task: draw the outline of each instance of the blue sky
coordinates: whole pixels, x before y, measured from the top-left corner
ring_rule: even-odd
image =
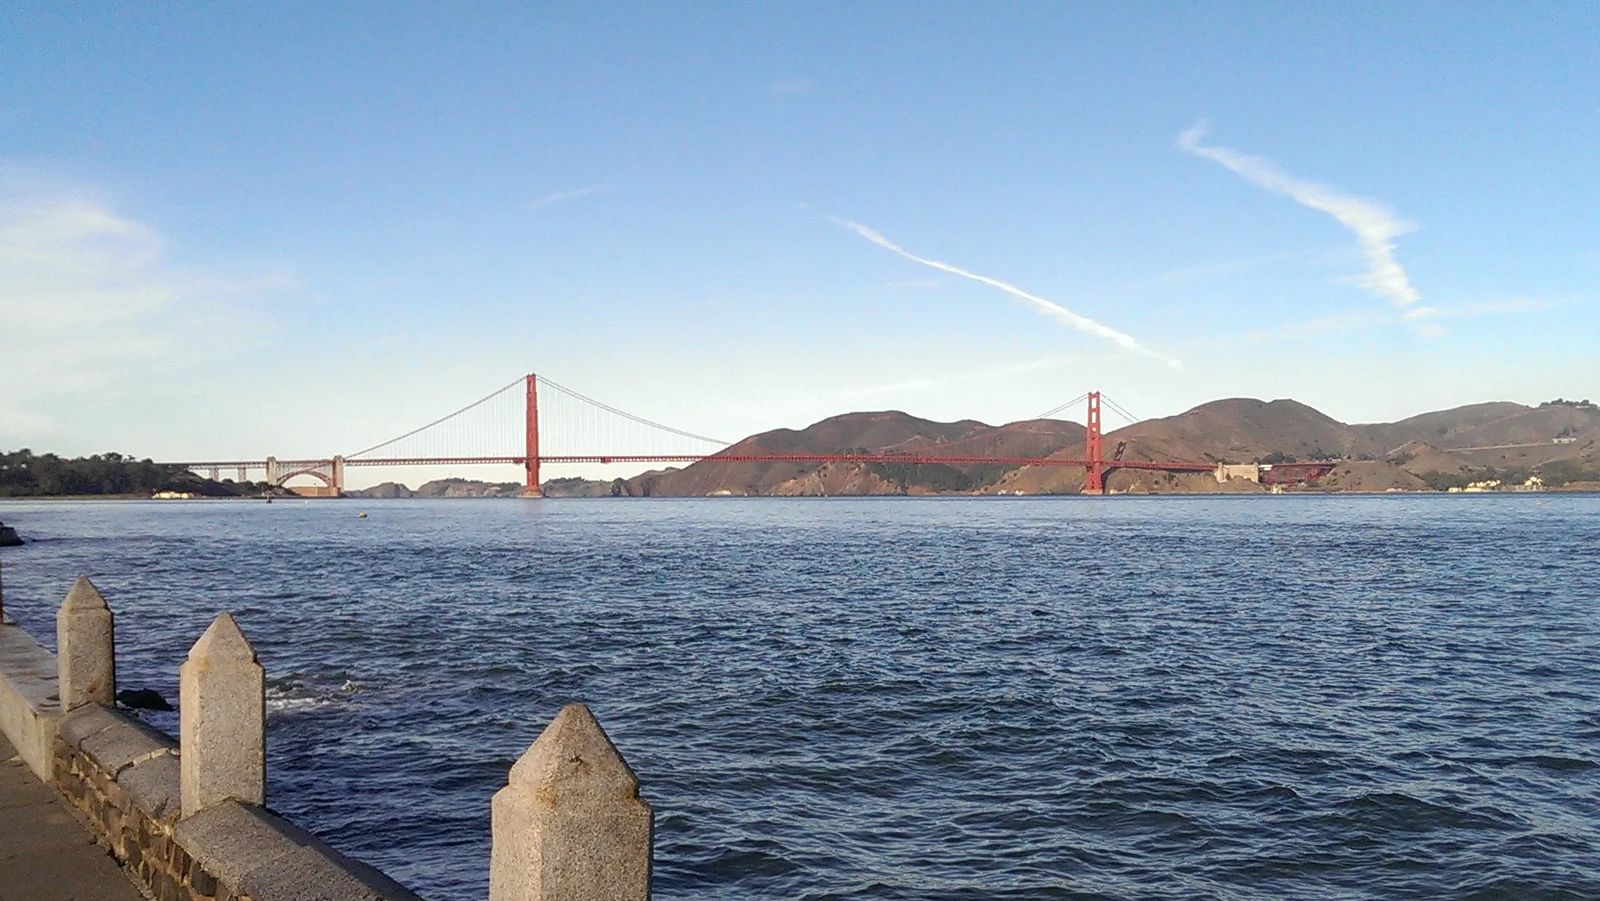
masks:
[[[1230,5],[846,4],[808,3],[500,6],[6,5],[0,24],[0,446],[177,457],[332,454],[396,435],[533,369],[616,405],[699,432],[733,437],[855,409],[897,408],[939,419],[1017,420],[1096,387],[1142,416],[1167,415],[1219,396],[1296,397],[1348,422],[1388,419],[1467,402],[1600,395],[1596,148],[1600,143],[1600,10],[1589,4]]]

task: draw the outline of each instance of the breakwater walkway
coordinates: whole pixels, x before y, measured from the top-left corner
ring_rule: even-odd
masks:
[[[0,733],[0,901],[40,901],[53,898],[62,901],[142,901],[143,896],[108,851],[95,840],[87,825],[80,821],[56,791],[39,780],[4,735]]]

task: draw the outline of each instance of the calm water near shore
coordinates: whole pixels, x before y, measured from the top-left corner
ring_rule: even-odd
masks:
[[[75,575],[91,575],[117,611],[120,683],[175,695],[177,665],[216,610],[233,610],[269,670],[270,805],[431,898],[483,897],[487,876],[489,799],[518,755],[565,701],[588,701],[636,771],[657,812],[656,897],[664,899],[1020,899],[1082,897],[1600,897],[1600,497],[1577,495],[1183,498],[0,503],[0,517],[33,543],[2,551],[8,614],[53,645],[53,613]]]

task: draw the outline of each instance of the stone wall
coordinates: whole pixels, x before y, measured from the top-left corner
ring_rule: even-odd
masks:
[[[0,623],[0,728],[41,780],[54,786],[81,814],[134,881],[159,901],[420,901],[412,892],[370,867],[348,858],[266,808],[264,672],[254,650],[230,614],[220,612],[192,648],[180,672],[180,737],[176,740],[115,708],[115,621],[108,604],[87,579],[79,579],[57,613],[58,654],[51,654],[15,625]],[[652,875],[653,809],[639,796],[638,781],[587,706],[567,705],[511,768],[507,786],[493,797],[490,901],[649,901]]]
[[[41,780],[53,785],[85,817],[99,840],[123,866],[130,877],[159,901],[300,901],[314,898],[347,901],[420,901],[416,895],[374,869],[342,855],[311,834],[282,819],[267,808],[230,799],[212,805],[186,818],[182,817],[179,744],[169,736],[112,707],[91,701],[62,714],[57,703],[57,658],[13,623],[0,624],[0,728]]]
[[[176,746],[167,737],[112,709],[92,704],[64,716],[53,745],[53,776],[57,789],[84,814],[119,861],[159,901],[227,897],[232,895],[179,845],[174,836],[179,807]]]
[[[177,747],[169,737],[118,711],[96,705],[76,709],[63,718],[54,744],[54,779],[58,790],[86,816],[114,855],[157,901],[213,901],[319,898],[415,900],[416,896],[375,870],[343,856],[315,837],[261,807],[228,800],[181,819]]]

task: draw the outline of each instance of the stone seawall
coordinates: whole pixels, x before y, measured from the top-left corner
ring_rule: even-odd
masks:
[[[417,900],[415,895],[370,867],[344,857],[310,834],[263,808],[234,801],[222,802],[185,819],[181,818],[177,746],[169,737],[117,711],[97,706],[77,709],[62,719],[54,744],[54,782],[59,791],[86,816],[117,859],[159,901],[212,901],[316,898]]]
[[[318,898],[364,901],[420,901],[416,895],[372,868],[341,855],[314,836],[263,807],[228,800],[182,819],[178,742],[125,713],[99,704],[88,704],[61,715],[55,697],[56,658],[13,623],[0,626],[0,726],[30,767],[83,814],[97,836],[133,879],[159,901],[283,901]],[[30,749],[49,749],[40,762]]]
[[[372,867],[346,857],[266,807],[264,669],[231,615],[220,612],[180,666],[180,735],[177,740],[113,706],[115,690],[114,616],[105,600],[87,579],[78,580],[57,613],[57,654],[52,654],[14,623],[0,622],[0,729],[40,780],[53,787],[75,807],[132,880],[158,901],[421,901],[416,895]],[[638,780],[586,706],[567,705],[517,762],[492,802],[491,901],[648,901],[652,869],[653,811],[638,793]]]

